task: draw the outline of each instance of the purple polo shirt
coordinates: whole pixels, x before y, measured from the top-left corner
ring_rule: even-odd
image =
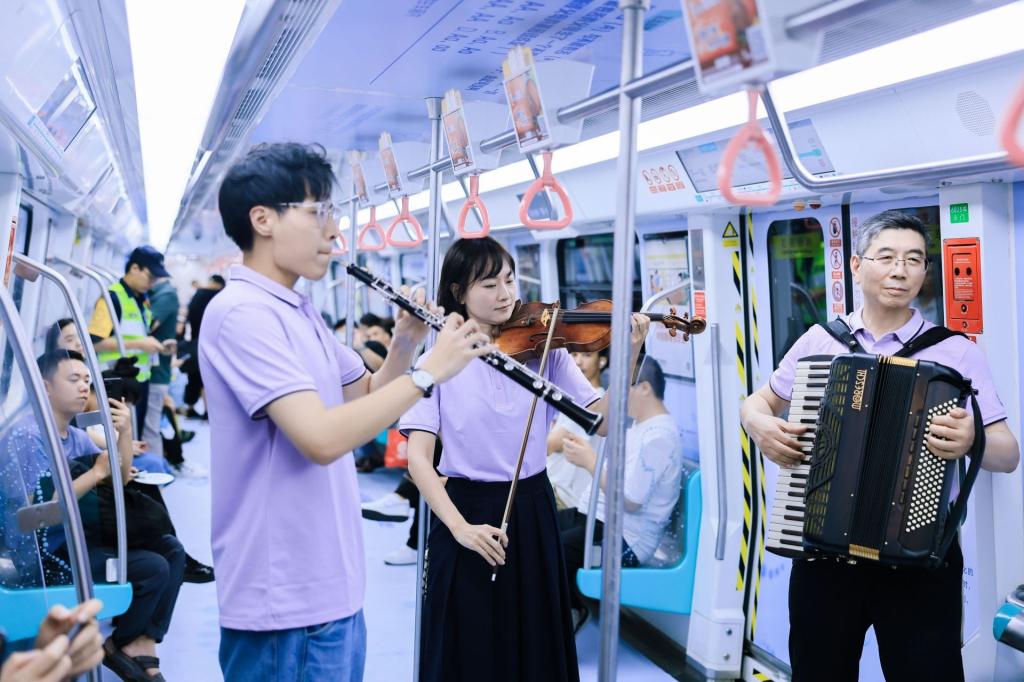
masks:
[[[416,430],[439,434],[444,443],[439,469],[443,475],[479,481],[512,481],[533,395],[513,381],[484,362],[473,360],[457,375],[434,389],[431,397],[422,399],[401,417],[399,428],[405,433]],[[564,348],[551,352],[545,376],[581,405],[589,405],[600,397],[600,392],[592,386]],[[534,416],[520,478],[526,478],[546,470],[546,437],[557,411],[541,400]],[[537,372],[539,363],[531,360],[526,366]]]
[[[254,631],[279,630],[313,625],[351,616],[364,606],[365,568],[359,497],[353,458],[347,455],[324,467],[306,458],[264,412],[268,403],[297,391],[316,391],[327,409],[344,402],[342,386],[360,378],[366,369],[357,353],[337,342],[308,298],[243,266],[234,266],[228,286],[208,305],[198,351],[211,427],[212,542],[222,627]]]
[[[978,391],[977,398],[984,425],[988,425],[1007,418],[1005,409],[996,392],[989,366],[983,352],[976,344],[961,336],[956,336],[921,351],[913,358],[938,363],[956,370],[971,381],[973,388]],[[848,353],[848,349],[820,326],[815,325],[800,337],[784,357],[769,381],[770,388],[780,397],[788,401],[791,397],[796,363],[801,358],[814,355],[836,355]],[[871,354],[893,355],[912,339],[936,325],[924,319],[918,310],[914,308],[911,318],[904,326],[877,339],[863,326],[862,309],[857,309],[846,320],[858,342]],[[966,409],[972,410],[969,402]]]

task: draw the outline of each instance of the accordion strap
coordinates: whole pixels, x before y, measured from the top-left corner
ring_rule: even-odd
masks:
[[[971,449],[967,454],[972,458],[961,484],[957,498],[950,511],[943,537],[934,558],[941,563],[966,516],[968,499],[981,467],[986,441],[980,409],[976,397],[972,391],[971,401],[975,430],[975,437]],[[961,473],[963,470],[963,458],[959,461]]]
[[[868,353],[856,339],[847,323],[841,318],[836,317],[825,324],[820,325],[833,337],[848,348],[848,352],[855,353]]]
[[[953,336],[967,336],[943,326],[936,326],[925,331],[907,342],[894,356],[908,358]],[[825,324],[820,325],[834,338],[848,348],[848,352],[867,353],[861,344],[857,341],[845,320],[837,317]]]

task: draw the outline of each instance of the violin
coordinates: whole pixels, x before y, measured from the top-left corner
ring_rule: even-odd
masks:
[[[602,350],[610,345],[612,301],[601,299],[586,303],[574,309],[562,310],[557,305],[539,302],[517,303],[509,320],[501,326],[494,341],[501,351],[521,362],[540,357],[543,351],[551,318],[557,319],[551,348],[565,348],[570,352],[594,352]],[[645,313],[651,320],[664,325],[673,337],[682,330],[684,342],[692,335],[703,333],[706,327],[706,321],[699,317],[690,318],[687,312],[680,316],[671,307],[668,313]],[[558,308],[557,316],[551,312]]]

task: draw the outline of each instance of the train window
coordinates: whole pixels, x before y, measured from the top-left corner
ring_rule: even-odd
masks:
[[[525,303],[541,301],[540,244],[531,244],[519,245],[515,247],[519,292],[520,299]]]
[[[610,298],[612,294],[614,245],[612,233],[572,238],[559,241],[557,245],[557,257],[559,277],[559,293],[562,306],[566,308],[573,308],[590,301]],[[639,276],[640,272],[639,256],[637,250],[634,262],[633,309],[638,311],[642,303],[642,294]]]
[[[769,227],[768,237],[769,275],[771,296],[772,336],[775,367],[799,337],[813,325],[827,320],[827,312],[824,249],[824,239],[820,223],[814,218],[773,221]]]

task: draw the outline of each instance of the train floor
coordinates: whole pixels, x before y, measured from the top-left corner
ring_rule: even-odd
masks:
[[[392,682],[411,679],[413,655],[415,565],[394,567],[384,564],[383,558],[406,540],[409,523],[387,523],[363,520],[368,573],[365,610],[368,632],[367,662],[365,676],[366,682]],[[169,681],[190,681],[215,682],[222,679],[217,660],[219,633],[215,583],[199,585],[186,583],[180,592],[169,633],[158,649],[163,673]],[[180,537],[189,553],[203,563],[211,563],[210,532],[210,480],[179,478],[163,490]],[[660,682],[674,679],[624,641],[620,641],[618,679],[640,682]],[[593,617],[585,626],[577,640],[581,681],[597,680],[600,632]],[[374,499],[394,489],[401,473],[391,470],[380,470],[370,474],[360,474],[360,494],[364,501]],[[187,459],[210,468],[209,427],[205,421],[186,420],[182,427],[196,431],[196,438],[184,447]],[[103,682],[116,682],[117,677],[104,667]]]

